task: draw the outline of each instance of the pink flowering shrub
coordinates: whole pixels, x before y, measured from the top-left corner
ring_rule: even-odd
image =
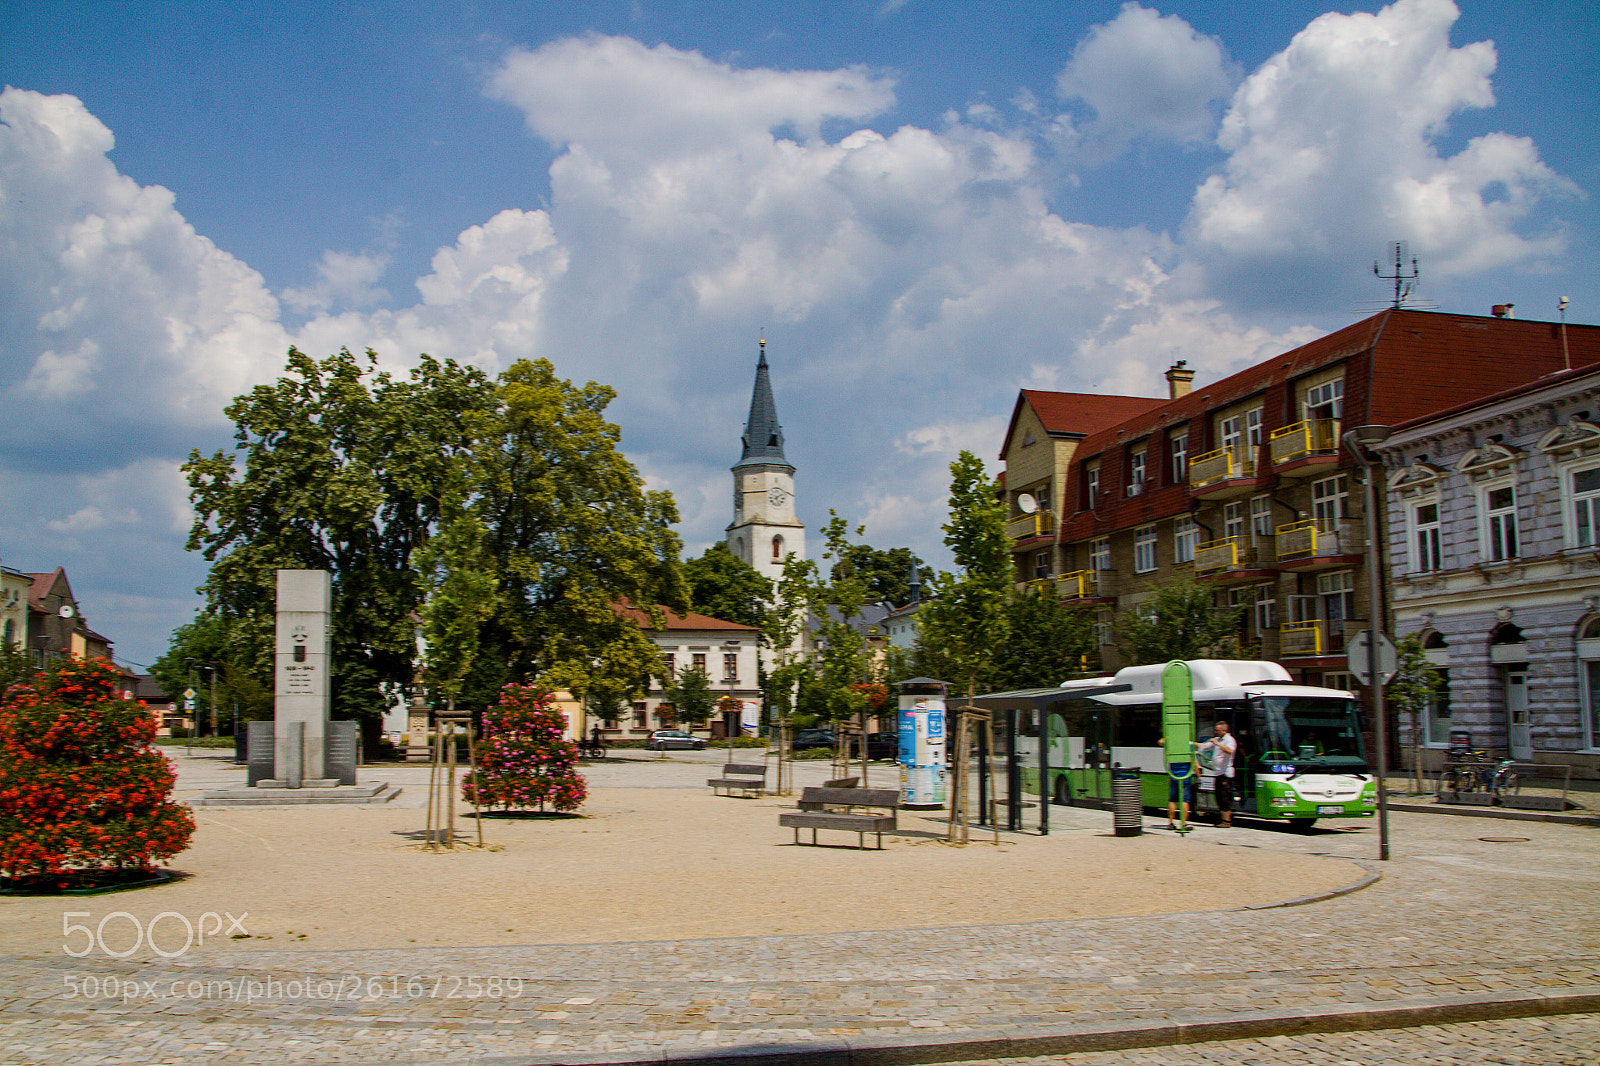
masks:
[[[478,772],[464,781],[463,794],[467,801],[481,807],[567,812],[577,809],[587,797],[586,781],[577,771],[578,745],[564,738],[566,716],[552,708],[550,694],[525,684],[507,684],[502,690],[499,703],[485,712],[483,719],[483,738],[476,757]]]

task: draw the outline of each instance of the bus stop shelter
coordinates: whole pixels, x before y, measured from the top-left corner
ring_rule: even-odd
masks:
[[[1036,726],[1033,732],[1038,741],[1036,754],[1039,784],[1039,835],[1048,835],[1050,799],[1048,783],[1051,779],[1050,715],[1063,705],[1130,690],[1130,685],[1098,680],[1056,687],[1018,690],[975,696],[969,702],[978,708],[999,714],[1001,729],[997,746],[1003,745],[1003,750],[994,754],[1004,759],[1004,778],[1007,801],[1007,829],[1023,830],[1023,754],[1019,743],[1026,729],[1023,723],[1023,711]],[[998,784],[992,778],[989,758],[982,758],[979,769],[979,791],[981,797]],[[980,810],[987,810],[987,805],[980,802]]]

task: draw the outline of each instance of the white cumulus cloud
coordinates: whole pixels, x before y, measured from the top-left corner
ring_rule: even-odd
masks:
[[[1213,270],[1218,286],[1241,280],[1260,283],[1268,298],[1303,301],[1320,284],[1347,292],[1361,280],[1356,265],[1369,260],[1391,240],[1406,239],[1429,271],[1449,276],[1554,254],[1564,245],[1560,234],[1520,232],[1531,205],[1547,196],[1572,193],[1574,186],[1545,167],[1530,140],[1498,133],[1475,138],[1454,155],[1442,155],[1437,144],[1451,117],[1465,109],[1490,107],[1496,54],[1489,41],[1451,47],[1449,33],[1460,12],[1451,0],[1400,0],[1376,13],[1328,14],[1318,18],[1240,85],[1222,125],[1218,143],[1228,153],[1225,165],[1198,188],[1186,229],[1190,249]],[[1272,278],[1297,279],[1292,290]]]

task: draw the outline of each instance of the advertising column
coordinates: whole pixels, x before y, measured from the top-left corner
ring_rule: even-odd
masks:
[[[943,808],[946,799],[945,708],[946,683],[927,678],[919,678],[899,683],[898,725],[902,804],[905,808]]]

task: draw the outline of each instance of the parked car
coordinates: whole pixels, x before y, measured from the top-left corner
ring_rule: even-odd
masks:
[[[828,730],[812,728],[799,730],[792,741],[791,750],[796,752],[818,748],[834,748],[836,741],[834,733]]]
[[[877,760],[881,759],[895,761],[899,759],[899,737],[897,733],[885,732],[867,734],[867,754],[869,760]]]
[[[700,750],[706,748],[708,741],[680,730],[666,729],[653,731],[646,740],[645,745],[646,750],[660,750],[677,749]]]

